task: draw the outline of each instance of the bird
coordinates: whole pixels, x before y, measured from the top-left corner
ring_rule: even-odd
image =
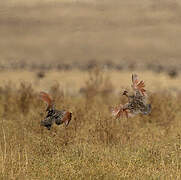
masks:
[[[127,97],[128,98],[128,102],[127,103],[123,105],[121,104],[112,109],[112,115],[117,118],[121,118],[125,116],[126,116],[126,118],[132,117],[137,114],[141,114],[148,115],[151,111],[151,104],[148,104],[147,101],[147,96],[145,88],[145,85],[143,80],[139,81],[138,79],[138,75],[136,74],[132,74],[132,82],[131,86],[133,90],[133,95],[128,95],[128,91],[125,90],[122,94],[122,95]]]
[[[49,94],[46,93],[42,91],[41,93],[40,91],[40,96],[43,101],[47,103],[47,108],[46,110],[47,114],[43,121],[42,119],[40,125],[46,127],[49,131],[54,123],[57,125],[60,125],[64,123],[66,128],[68,126],[72,118],[72,112],[65,110],[58,110],[55,108],[55,104],[54,104],[52,99]]]

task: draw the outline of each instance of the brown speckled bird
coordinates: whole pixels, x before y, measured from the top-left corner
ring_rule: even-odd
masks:
[[[48,94],[44,92],[40,92],[40,95],[41,99],[47,103],[47,107],[46,112],[47,110],[47,115],[44,120],[41,121],[41,125],[44,126],[49,130],[50,130],[50,129],[53,124],[54,123],[58,125],[62,124],[64,123],[66,127],[67,127],[70,122],[72,117],[72,113],[68,111],[64,110],[56,110],[55,108],[55,104],[54,106],[52,98],[48,95]]]
[[[133,74],[132,77],[132,83],[131,87],[133,88],[134,94],[132,95],[128,95],[128,91],[124,91],[122,95],[125,95],[128,99],[128,103],[124,104],[125,105],[120,104],[120,105],[112,109],[112,115],[117,118],[120,118],[125,116],[128,118],[140,113],[143,114],[147,115],[148,114],[151,112],[151,104],[147,104],[147,98],[146,91],[144,88],[145,86],[144,81],[140,81],[138,80],[138,76],[135,74]]]

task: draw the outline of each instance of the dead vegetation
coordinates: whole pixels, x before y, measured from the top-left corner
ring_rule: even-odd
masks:
[[[180,132],[181,124],[180,119],[181,97],[178,93],[175,97],[166,91],[151,93],[149,99],[153,108],[151,114],[147,116],[142,115],[127,119],[116,120],[110,115],[109,108],[111,106],[125,101],[125,97],[119,97],[106,90],[107,87],[112,88],[105,84],[105,80],[101,73],[96,70],[91,72],[88,80],[84,87],[86,91],[86,96],[71,96],[65,93],[57,83],[50,88],[50,92],[56,101],[57,108],[65,108],[73,111],[73,118],[68,128],[53,126],[50,132],[39,125],[44,116],[45,104],[39,99],[38,95],[29,83],[21,83],[20,88],[15,88],[10,84],[0,88],[0,124],[1,129],[0,134],[0,177],[3,179],[85,179],[110,179],[129,178],[136,179],[147,178],[180,179],[181,163],[181,136]],[[101,91],[98,91],[100,86]],[[106,93],[103,90],[105,87]]]
[[[125,1],[111,0],[46,0],[42,1],[38,0],[27,1],[21,0],[7,0],[0,2],[0,89],[0,179],[119,179],[123,178],[132,179],[181,179],[181,110],[180,73],[181,69],[180,30],[181,23],[180,18],[181,3],[177,0],[138,0],[134,2],[130,0]],[[119,96],[121,90],[128,87],[131,71],[136,71],[143,75],[149,90],[149,101],[152,106],[152,112],[147,116],[141,115],[128,119],[115,120],[110,114],[110,107],[126,101],[125,97]],[[46,105],[39,99],[38,93],[43,90],[48,91],[53,98],[58,109],[67,109],[73,112],[73,117],[68,127],[60,126],[53,126],[50,132],[39,124],[45,116]],[[91,69],[99,66],[108,72],[104,74],[98,69]]]

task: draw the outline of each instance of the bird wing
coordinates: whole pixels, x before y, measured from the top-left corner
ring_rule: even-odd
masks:
[[[123,118],[125,116],[128,118],[133,116],[133,115],[130,111],[129,109],[124,108],[125,104],[124,106],[121,104],[119,105],[114,108],[112,108],[112,115],[117,118]]]
[[[123,105],[121,103],[120,105],[115,107],[111,109],[112,115],[116,117],[121,114],[119,113],[122,113]]]
[[[52,106],[53,104],[52,98],[46,93],[44,92],[40,92],[40,96],[42,100],[46,102],[48,106]]]
[[[139,81],[138,78],[137,74],[132,74],[132,84],[133,82],[132,87],[136,94],[137,95],[145,96],[146,94],[146,90],[144,89],[145,85],[143,80]]]

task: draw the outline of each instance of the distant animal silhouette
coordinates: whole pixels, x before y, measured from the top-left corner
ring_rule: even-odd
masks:
[[[72,113],[68,111],[64,110],[57,110],[56,111],[55,106],[52,99],[48,94],[44,92],[40,92],[40,95],[41,99],[47,103],[47,107],[46,112],[47,110],[47,115],[44,120],[41,121],[41,125],[46,127],[49,131],[51,128],[54,122],[57,125],[63,124],[64,123],[66,127],[67,127],[70,122],[72,117]]]
[[[144,81],[140,81],[138,80],[138,76],[135,74],[133,74],[132,77],[132,84],[131,86],[134,92],[134,94],[132,95],[128,95],[128,91],[124,91],[122,95],[125,95],[128,99],[128,103],[127,103],[123,105],[121,104],[116,107],[112,109],[112,115],[117,118],[121,118],[121,117],[125,116],[128,118],[140,113],[143,114],[147,115],[148,114],[151,112],[151,104],[147,104],[147,98],[146,91],[144,88],[145,86]]]

